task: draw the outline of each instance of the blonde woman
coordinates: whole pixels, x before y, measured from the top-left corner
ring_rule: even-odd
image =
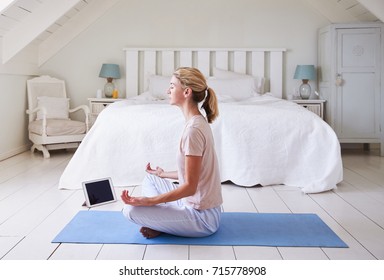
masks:
[[[177,156],[177,171],[168,172],[159,167],[152,169],[149,163],[146,168],[147,174],[142,185],[142,197],[132,197],[125,189],[122,193],[121,197],[125,205],[123,212],[127,219],[142,226],[140,231],[145,238],[153,238],[162,233],[167,233],[180,236],[191,237],[199,237],[211,235],[219,228],[222,201],[221,186],[219,170],[212,132],[209,123],[213,122],[218,115],[218,107],[215,92],[208,87],[204,76],[197,68],[183,67],[176,70],[171,79],[168,91],[170,98],[170,104],[178,106],[181,110],[185,119],[185,127],[181,138]],[[206,112],[204,117],[201,112],[198,104],[202,102],[202,109]],[[179,184],[174,184],[171,180],[179,180]]]

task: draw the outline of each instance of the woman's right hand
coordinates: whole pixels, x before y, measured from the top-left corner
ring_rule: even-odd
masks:
[[[162,168],[158,167],[155,168],[157,169],[153,169],[150,165],[150,164],[149,162],[146,166],[146,172],[150,174],[155,175],[159,177],[161,177],[161,176],[164,172],[164,170]]]
[[[133,206],[152,206],[156,204],[156,203],[153,197],[152,198],[148,197],[134,197],[130,196],[127,190],[123,190],[122,194],[121,195],[122,201],[126,204]]]

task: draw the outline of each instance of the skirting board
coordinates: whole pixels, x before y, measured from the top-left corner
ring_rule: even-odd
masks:
[[[0,153],[0,161],[4,160],[11,157],[24,152],[30,149],[31,148],[31,144],[27,144],[19,147],[6,152]]]

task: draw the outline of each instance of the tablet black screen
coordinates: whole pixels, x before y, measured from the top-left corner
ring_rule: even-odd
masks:
[[[105,202],[114,200],[114,197],[111,188],[109,180],[104,180],[100,181],[88,183],[85,183],[85,187],[88,195],[90,204],[92,205],[99,204]]]

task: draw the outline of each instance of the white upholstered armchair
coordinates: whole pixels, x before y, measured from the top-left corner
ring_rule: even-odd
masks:
[[[29,116],[29,123],[28,127],[29,137],[33,144],[31,150],[33,153],[35,149],[42,151],[44,158],[50,158],[49,150],[75,148],[78,146],[88,131],[89,108],[85,105],[80,106],[73,109],[69,109],[69,100],[66,93],[65,82],[61,80],[47,76],[41,76],[27,81],[28,108],[27,113]],[[70,120],[69,114],[82,109],[85,115],[85,122]]]

